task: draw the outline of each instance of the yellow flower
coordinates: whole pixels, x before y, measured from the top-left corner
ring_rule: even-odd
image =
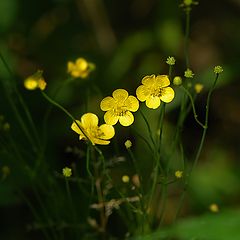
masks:
[[[210,211],[215,213],[219,212],[219,208],[217,204],[213,203],[209,206]]]
[[[195,92],[198,94],[202,91],[204,86],[202,85],[204,84],[196,83],[194,86]]]
[[[90,71],[94,70],[95,66],[93,63],[88,62],[83,58],[78,58],[75,62],[75,63],[70,61],[68,62],[67,69],[68,73],[70,73],[72,77],[76,78],[78,77],[82,78],[86,78],[89,75]]]
[[[118,121],[119,119],[120,124],[124,126],[128,126],[132,124],[134,121],[134,117],[132,113],[130,112],[135,112],[137,111],[139,107],[139,103],[136,97],[129,95],[127,91],[123,89],[118,89],[113,92],[112,97],[109,96],[104,98],[101,102],[100,106],[101,110],[106,111],[107,111],[104,116],[104,119],[107,124],[111,125],[115,125]]]
[[[128,175],[123,175],[122,178],[122,182],[127,183],[128,183],[130,179]]]
[[[175,95],[174,91],[171,87],[167,87],[170,85],[170,82],[167,75],[162,75],[154,76],[156,75],[152,75],[150,76],[145,76],[142,80],[142,84],[144,85],[141,85],[137,88],[136,93],[138,99],[143,102],[146,101],[146,106],[149,108],[155,109],[159,107],[161,102],[162,101],[168,103],[172,101]]]
[[[72,173],[72,169],[67,167],[66,167],[62,169],[63,176],[67,177],[71,177]]]
[[[98,126],[98,118],[95,114],[91,113],[86,113],[81,117],[81,121],[77,120],[76,119],[77,125],[75,122],[71,125],[71,129],[77,133],[79,134],[79,139],[82,140],[90,140],[93,145],[98,144],[102,145],[106,145],[110,143],[109,139],[113,138],[114,134],[115,136],[115,131],[112,125],[104,124],[100,126]],[[80,125],[81,129],[79,127]]]
[[[24,85],[26,89],[30,90],[34,90],[38,88],[42,90],[44,90],[45,89],[47,84],[46,83],[42,75],[43,73],[43,71],[39,70],[38,71],[24,80]]]

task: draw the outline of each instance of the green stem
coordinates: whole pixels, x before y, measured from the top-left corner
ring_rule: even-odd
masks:
[[[19,101],[24,111],[27,118],[32,129],[32,131],[34,135],[39,148],[41,148],[41,144],[36,128],[31,115],[28,108],[23,99],[16,86],[16,82],[12,82],[12,86],[16,94],[19,99]],[[14,80],[15,78],[14,74],[5,60],[1,52],[0,53],[0,58],[8,72],[9,76],[10,75]],[[11,98],[11,96],[8,97]],[[33,144],[33,141],[32,142]]]
[[[206,106],[205,121],[205,122],[202,135],[198,149],[192,166],[189,172],[188,176],[186,176],[184,186],[184,190],[181,196],[176,215],[175,219],[178,215],[180,211],[188,186],[188,182],[191,176],[191,175],[197,164],[201,153],[202,151],[203,145],[205,141],[206,134],[208,126],[209,113],[209,109],[211,96],[216,85],[219,75],[220,74],[216,74],[215,80],[210,90],[209,91],[207,98]]]
[[[190,93],[185,87],[181,86],[181,88],[188,96],[190,100],[192,107],[195,121],[203,128],[205,128],[205,125],[198,120],[198,116],[196,112],[196,110],[193,99],[192,95]]]
[[[72,119],[72,121],[76,124],[83,134],[86,139],[90,142],[91,142],[87,135],[86,134],[81,126],[80,126],[71,113],[70,113],[63,107],[55,101],[48,96],[45,92],[41,91],[42,94],[44,98],[52,104],[54,105],[65,113],[68,117]]]
[[[186,15],[185,30],[185,48],[184,46],[185,55],[186,67],[188,70],[189,66],[189,40],[190,24],[190,13],[191,9],[189,8],[187,8],[186,11]]]
[[[151,140],[154,147],[156,147],[155,141],[154,141],[152,132],[149,124],[147,119],[142,111],[140,109],[140,113],[144,120],[147,126],[148,132]]]
[[[72,196],[69,185],[69,182],[67,178],[65,178],[65,182],[66,186],[67,195],[70,205],[69,203],[70,207],[70,210],[74,221],[76,237],[78,238],[77,223],[77,219],[76,212],[74,206],[74,204]]]
[[[93,176],[90,169],[90,160],[91,150],[91,146],[89,143],[87,147],[86,160],[86,167],[88,175],[92,178]]]

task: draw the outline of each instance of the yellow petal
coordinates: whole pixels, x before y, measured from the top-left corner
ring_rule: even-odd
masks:
[[[29,90],[34,90],[38,87],[38,83],[37,80],[34,79],[30,77],[28,78],[24,81],[24,87]]]
[[[167,87],[167,88],[162,89],[162,96],[160,98],[162,101],[168,103],[172,101],[175,95],[174,91],[171,87]]]
[[[106,140],[110,139],[115,135],[115,131],[113,126],[112,125],[104,124],[99,127],[99,128],[104,135],[100,136],[100,138]]]
[[[67,65],[67,71],[69,72],[73,71],[74,67],[74,63],[70,61],[69,61]]]
[[[47,84],[43,78],[38,81],[38,86],[42,91],[46,89],[44,88],[46,88]]]
[[[148,108],[155,109],[159,107],[160,105],[160,99],[159,97],[149,96],[146,100],[146,105]]]
[[[124,105],[126,106],[127,110],[134,112],[136,112],[138,110],[139,106],[139,102],[136,97],[132,96],[129,96],[126,100]]]
[[[158,85],[160,87],[165,87],[170,85],[170,81],[167,75],[158,75],[156,78],[156,85]]]
[[[140,85],[136,90],[136,95],[139,100],[143,102],[144,101],[150,96],[150,91],[148,87],[144,85]]]
[[[93,128],[91,127],[96,127],[98,124],[98,119],[97,115],[96,115],[92,113],[88,113],[84,114],[81,118],[81,123],[84,129]]]
[[[77,126],[80,125],[81,127],[81,122],[78,120],[75,121],[79,124],[78,125],[74,122],[72,123],[71,128],[72,130],[79,134],[83,134],[79,127]]]
[[[112,95],[113,95],[113,98],[117,101],[118,101],[122,102],[126,100],[128,96],[128,92],[124,89],[118,89],[114,91]]]
[[[154,75],[146,76],[142,79],[142,84],[147,86],[151,86],[154,85],[155,81],[155,75],[153,74]]]
[[[115,115],[114,111],[112,110],[110,110],[106,112],[104,116],[104,119],[107,124],[111,125],[115,125],[117,122],[119,118],[119,116]]]
[[[106,97],[101,101],[100,106],[100,107],[102,111],[107,111],[113,108],[115,104],[115,100],[111,97]]]
[[[129,111],[127,111],[124,116],[120,116],[119,119],[120,124],[123,126],[129,126],[134,122],[134,118],[133,114]]]
[[[76,61],[77,68],[82,71],[85,71],[88,67],[88,62],[83,58],[78,58]]]
[[[91,141],[93,145],[97,144],[102,145],[107,145],[111,142],[107,140],[104,140],[95,138],[92,140]]]

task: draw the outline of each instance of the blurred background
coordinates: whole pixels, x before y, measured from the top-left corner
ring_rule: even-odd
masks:
[[[67,62],[82,57],[96,64],[96,70],[86,79],[79,79],[61,89],[57,97],[58,101],[78,118],[87,110],[103,116],[98,104],[102,98],[109,95],[117,88],[126,88],[132,95],[144,76],[150,74],[168,74],[168,67],[165,62],[168,56],[173,56],[177,59],[174,74],[182,76],[186,68],[184,57],[184,27],[185,17],[183,9],[179,6],[182,1],[156,0],[129,0],[122,1],[100,0],[44,0],[40,1],[24,0],[0,0],[0,51],[9,65],[17,81],[17,85],[32,114],[39,132],[42,122],[42,117],[49,105],[38,92],[25,91],[22,81],[37,70],[41,69],[48,84],[47,91],[50,97],[67,76]],[[240,112],[240,70],[240,30],[240,0],[209,1],[199,0],[199,4],[193,7],[191,14],[190,39],[190,65],[196,77],[194,81],[201,83],[205,86],[196,103],[200,118],[204,116],[204,110],[207,90],[214,79],[213,67],[217,65],[223,66],[224,71],[220,78],[211,103],[209,129],[198,167],[195,172],[184,210],[182,215],[197,215],[208,211],[208,206],[212,203],[217,203],[221,209],[228,208],[239,208],[240,192],[240,150],[239,146]],[[6,240],[17,239],[30,239],[31,234],[28,225],[34,221],[27,205],[16,191],[16,185],[28,190],[28,184],[14,163],[10,161],[5,153],[1,150],[0,166],[3,176],[0,185],[0,239]],[[79,144],[77,137],[70,129],[71,121],[59,109],[53,109],[48,124],[48,140],[47,153],[50,172],[61,172],[62,168],[72,160],[72,148]],[[10,124],[10,131],[25,150],[30,146],[22,137],[18,126],[15,122],[13,112],[5,95],[3,85],[0,84],[0,112]],[[194,154],[201,133],[190,115],[183,131],[184,140],[189,158]],[[131,134],[130,130],[117,129],[117,135],[115,145],[120,144],[115,153],[109,152],[110,156],[117,155],[124,146],[124,142]],[[178,103],[177,99],[168,107],[169,115],[169,127],[173,126]],[[10,77],[1,61],[0,66],[0,78],[4,81]],[[10,170],[6,173],[6,165]]]

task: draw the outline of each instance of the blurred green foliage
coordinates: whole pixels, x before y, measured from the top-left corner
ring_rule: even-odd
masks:
[[[26,91],[22,85],[24,79],[39,69],[44,70],[44,75],[48,83],[48,92],[52,95],[61,82],[68,77],[66,71],[67,61],[80,57],[85,57],[96,64],[96,70],[89,79],[72,83],[61,90],[56,99],[77,117],[87,110],[102,114],[97,103],[116,88],[127,88],[132,94],[144,75],[155,73],[166,74],[168,70],[165,63],[166,57],[173,55],[178,60],[174,74],[183,76],[185,68],[183,49],[184,39],[184,13],[179,7],[180,1],[161,0],[157,1],[149,0],[114,1],[102,0],[46,0],[42,1],[20,0],[0,0],[0,50],[11,69],[16,80],[16,84],[33,115],[33,120],[37,127],[37,131],[41,133],[41,119],[49,104],[38,93]],[[212,66],[223,65],[224,71],[214,95],[210,113],[210,129],[204,151],[198,168],[192,177],[191,189],[188,194],[187,202],[183,209],[182,216],[201,214],[207,211],[210,203],[217,202],[221,208],[232,208],[239,207],[240,186],[239,161],[239,129],[240,123],[239,104],[240,100],[239,96],[240,34],[237,30],[239,23],[239,2],[230,0],[218,1],[201,0],[192,12],[190,42],[190,57],[191,67],[198,77],[194,81],[204,83],[204,93],[197,98],[197,108],[201,109],[205,102],[205,93],[213,81]],[[20,187],[36,204],[37,200],[31,194],[31,185],[36,183],[29,181],[27,166],[19,162],[10,160],[3,148],[0,153],[0,167],[7,165],[12,172],[1,182],[0,193],[0,206],[2,218],[0,222],[0,239],[32,239],[32,235],[39,240],[38,231],[26,231],[28,224],[35,222],[26,203],[19,194]],[[181,222],[169,232],[179,239],[239,239],[237,226],[239,219],[239,212],[234,210],[213,215],[205,215]],[[48,171],[53,175],[61,172],[62,167],[73,162],[79,164],[80,171],[84,174],[85,164],[73,154],[66,151],[69,147],[79,145],[78,139],[70,130],[71,121],[54,108],[48,123],[48,140],[46,161],[49,165]],[[2,62],[0,62],[0,114],[4,114],[11,127],[11,132],[28,162],[29,166],[34,166],[36,160],[33,156],[33,149],[24,137],[6,93],[4,86],[8,86],[11,77]],[[198,131],[191,115],[183,132],[189,159],[194,153]],[[122,152],[124,140],[133,134],[130,130],[117,129],[117,138],[112,145],[115,152],[108,152],[108,156],[126,158]],[[170,114],[167,123],[166,140],[173,131],[173,124],[179,97],[178,93],[173,103],[167,110]],[[51,178],[45,178],[45,173],[38,169],[36,184],[41,186],[54,187]],[[144,170],[149,168],[147,157],[140,154],[143,148],[141,140],[136,140],[136,150]],[[60,193],[63,182],[58,178],[60,187],[55,189],[50,195],[56,194],[56,206],[63,209],[65,201]],[[127,163],[123,163],[116,172],[121,171],[131,172]],[[149,112],[152,125],[156,122],[157,117],[154,112]],[[43,196],[47,205],[51,206],[50,198]],[[137,129],[142,129],[143,123],[136,121]],[[14,102],[17,97],[9,90]],[[230,221],[228,227],[224,227],[226,219]],[[169,235],[167,231],[162,233],[163,238]],[[180,166],[176,155],[175,166]],[[178,189],[173,198],[179,197]],[[15,147],[9,146],[10,152]],[[216,229],[220,229],[216,235]]]

